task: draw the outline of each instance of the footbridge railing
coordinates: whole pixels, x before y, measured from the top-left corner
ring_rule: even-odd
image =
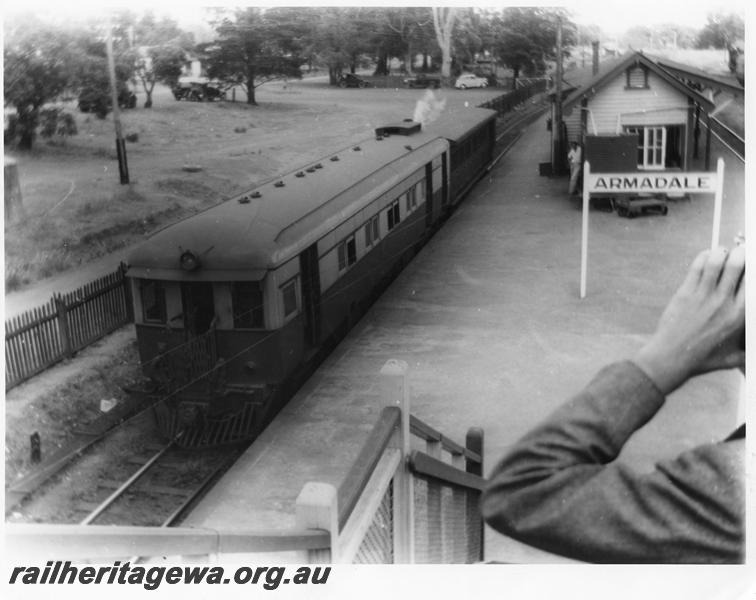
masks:
[[[407,363],[391,360],[381,370],[382,395],[387,402],[365,443],[339,487],[318,481],[305,484],[296,501],[296,524],[293,529],[220,531],[215,529],[21,524],[5,524],[6,547],[10,555],[20,560],[94,562],[119,559],[151,563],[218,562],[235,561],[247,554],[290,563],[435,563],[470,563],[483,561],[483,524],[478,506],[483,484],[483,432],[477,428],[469,429],[464,445],[458,444],[410,413]]]

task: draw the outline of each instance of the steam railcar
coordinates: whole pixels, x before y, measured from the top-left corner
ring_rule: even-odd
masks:
[[[145,371],[155,384],[154,392],[164,399],[156,405],[158,422],[166,434],[189,446],[231,442],[256,436],[296,388],[306,370],[316,364],[326,349],[349,329],[375,295],[415,253],[491,161],[495,134],[495,112],[483,109],[467,109],[425,127],[409,121],[376,129],[375,136],[332,154],[162,230],[143,243],[128,259],[139,353]]]

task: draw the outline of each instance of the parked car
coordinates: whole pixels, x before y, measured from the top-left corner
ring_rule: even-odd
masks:
[[[341,75],[338,82],[339,87],[343,88],[352,87],[366,88],[369,85],[367,81],[356,75],[351,73],[347,73]]]
[[[403,80],[404,84],[411,88],[433,88],[438,89],[441,85],[441,78],[439,77],[428,76],[423,74],[420,74],[414,77],[407,78]]]
[[[226,93],[221,89],[221,83],[202,77],[198,78],[182,77],[172,89],[175,100],[202,101],[226,100]]]
[[[484,88],[488,86],[488,82],[486,78],[477,76],[477,75],[470,73],[459,75],[455,83],[455,88],[459,89],[476,88]]]

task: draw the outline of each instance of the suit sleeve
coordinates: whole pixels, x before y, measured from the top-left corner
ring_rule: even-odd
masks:
[[[700,446],[669,461],[659,462],[651,473],[638,473],[615,459],[631,435],[651,419],[661,407],[665,399],[653,383],[634,363],[624,362],[604,367],[587,387],[517,443],[495,468],[482,500],[483,516],[492,527],[504,534],[547,551],[590,562],[625,563],[735,563],[743,561],[744,451],[743,440]]]

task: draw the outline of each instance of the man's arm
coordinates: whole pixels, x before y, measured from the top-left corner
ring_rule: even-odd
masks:
[[[591,562],[740,562],[742,558],[743,480],[742,443],[731,442],[702,447],[660,464],[654,472],[641,475],[614,461],[627,439],[656,413],[665,400],[653,382],[634,363],[626,362],[604,368],[584,391],[558,410],[540,426],[524,437],[495,469],[483,499],[483,515],[491,526],[503,533],[544,550]]]
[[[483,501],[483,514],[493,527],[506,534],[549,551],[595,562],[738,562],[742,560],[744,487],[743,440],[699,447],[659,466],[651,474],[638,474],[615,460],[627,439],[656,413],[667,395],[691,377],[714,370],[744,366],[745,275],[745,248],[741,246],[729,253],[724,249],[702,252],[693,263],[684,282],[665,309],[656,330],[633,361],[605,368],[584,391],[524,438],[496,468]]]

